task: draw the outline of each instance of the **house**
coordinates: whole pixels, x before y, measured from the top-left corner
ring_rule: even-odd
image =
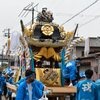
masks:
[[[79,71],[84,71],[89,68],[93,70],[94,71],[93,80],[95,80],[100,77],[100,40],[98,38],[94,37],[89,37],[87,42],[86,40],[85,43],[81,43],[76,45],[74,48],[73,52],[75,53],[73,54],[76,54],[77,59],[80,59],[80,62]],[[85,51],[87,48],[88,53],[86,54],[85,55]]]

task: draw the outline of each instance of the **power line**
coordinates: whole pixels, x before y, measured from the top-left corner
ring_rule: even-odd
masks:
[[[57,16],[59,15],[60,16],[69,16],[70,17],[74,15],[73,13],[65,13],[59,12],[54,14]],[[99,15],[86,14],[82,14],[78,17],[86,17],[87,18],[99,16]]]
[[[23,17],[24,15],[24,18],[26,13],[28,13],[24,10],[27,9],[32,8],[32,7],[34,3],[32,1],[31,4],[30,4],[23,8],[23,9],[18,16],[19,18],[20,16]]]
[[[97,0],[91,4],[76,14],[66,21],[61,25],[64,25],[65,24],[80,14],[95,4],[100,0]]]
[[[30,9],[28,8],[32,7],[33,3],[33,1],[30,5],[29,3],[26,7],[25,6],[18,16],[19,18],[20,16],[23,17],[25,15],[26,11],[24,13],[24,9]],[[22,15],[22,13],[23,13],[23,14]]]
[[[86,25],[99,18],[100,18],[100,15],[98,15],[93,18],[84,23],[80,25],[79,24],[79,28],[80,28]],[[77,32],[77,36],[78,38],[78,34]]]
[[[32,13],[32,25],[34,22],[34,13],[35,9],[34,8],[38,6],[39,3],[37,3],[37,4],[33,6],[33,3],[30,4],[25,7],[24,8],[19,15],[20,16],[21,15],[25,17],[29,14],[30,10]],[[22,13],[23,13],[23,14],[22,15]]]
[[[80,28],[86,25],[87,24],[88,24],[97,19],[100,18],[100,15],[99,15],[97,16],[96,16],[93,18],[84,23],[79,26],[79,28]]]

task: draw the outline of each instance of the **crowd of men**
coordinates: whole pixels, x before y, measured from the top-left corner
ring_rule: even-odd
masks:
[[[6,100],[7,99],[11,100],[11,97],[12,93],[8,88],[7,90],[6,83],[7,82],[11,84],[13,84],[13,76],[12,78],[13,74],[14,73],[2,73],[0,70],[0,100],[2,100],[2,94]]]
[[[7,74],[0,72],[0,100],[16,100],[14,99],[19,100],[38,100],[42,97],[44,89],[45,90],[47,90],[46,86],[41,82],[35,79],[35,72],[31,70],[26,70],[25,75],[25,77],[17,82],[18,83],[14,83],[13,79],[12,75],[13,77],[13,73],[5,73]],[[6,84],[7,81],[9,83],[15,85],[18,87],[15,97],[13,97],[13,92],[11,90],[7,89]]]
[[[35,79],[36,77],[36,75],[34,71],[30,70],[26,70],[25,75],[26,76],[22,79],[21,79],[16,83],[14,83],[13,78],[13,74],[15,73],[4,73],[0,72],[0,100],[4,100],[4,99],[7,100],[38,100],[43,96],[43,92],[44,90],[47,91],[48,89],[43,83]],[[85,72],[81,72],[79,76],[81,77],[77,79],[76,80],[77,75],[77,71],[75,70],[77,70],[75,66],[72,69],[72,65],[76,64],[73,61],[67,65],[66,64],[66,68],[68,68],[70,69],[67,70],[63,69],[67,72],[66,73],[64,72],[65,81],[65,85],[71,85],[76,86],[77,90],[78,91],[74,94],[74,98],[71,99],[74,100],[100,100],[100,79],[99,79],[94,82],[92,79],[93,74],[93,70],[89,69],[88,68]],[[13,92],[11,90],[7,89],[6,84],[7,81],[8,83],[16,85],[18,87],[16,93],[15,97],[14,95],[13,97]],[[70,79],[72,84],[69,83]],[[68,70],[69,70],[69,72],[71,73],[68,74]],[[3,96],[3,99],[2,98]]]
[[[93,72],[94,74],[93,70],[89,69],[86,70],[81,72],[78,74],[77,67],[77,63],[79,62],[71,61],[67,63],[63,72],[63,75],[65,79],[65,85],[69,86],[71,81],[71,85],[75,86],[77,88],[77,92],[74,94],[74,98],[71,99],[73,100],[100,100],[100,79],[95,80],[97,81],[92,80]]]

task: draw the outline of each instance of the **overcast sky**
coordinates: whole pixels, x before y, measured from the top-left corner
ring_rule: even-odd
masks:
[[[63,23],[82,10],[96,0],[0,0],[0,50],[2,47],[2,45],[6,42],[2,40],[4,39],[6,40],[3,36],[3,35],[2,31],[7,28],[10,28],[12,33],[12,31],[16,31],[20,32],[20,25],[19,20],[22,19],[23,19],[23,22],[26,23],[30,21],[31,17],[31,13],[27,14],[29,15],[24,18],[22,17],[18,17],[19,13],[21,12],[23,8],[32,2],[36,3],[35,4],[39,3],[38,7],[36,9],[40,12],[42,7],[47,7],[48,9],[49,10],[53,12],[54,16],[54,22],[55,22],[61,25]],[[98,2],[87,10],[82,13],[78,16],[73,19],[64,25],[66,31],[72,31],[75,27],[78,22],[79,26],[77,33],[79,37],[80,36],[89,37],[100,36],[100,1],[98,1]],[[90,22],[94,17],[96,19]],[[37,14],[36,11],[35,14]],[[87,23],[89,24],[84,24]]]

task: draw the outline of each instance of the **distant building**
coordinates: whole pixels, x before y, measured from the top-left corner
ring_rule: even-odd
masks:
[[[14,66],[15,61],[15,57],[13,56],[4,55],[0,54],[0,63],[1,65],[0,66],[6,66],[11,65],[9,66]]]
[[[88,40],[89,44],[87,45],[89,45],[86,49],[89,50],[87,55],[83,55],[85,54],[85,50],[86,43],[81,43],[76,45],[76,47],[75,47],[73,52],[76,52],[76,56],[79,60],[80,58],[80,64],[79,71],[84,71],[89,68],[94,70],[94,74],[93,79],[95,80],[100,77],[100,40],[97,38],[93,37],[89,37]]]
[[[100,40],[97,38],[93,37],[89,37],[89,54],[91,54],[95,53],[100,52]],[[82,43],[78,44],[77,43],[76,47],[75,47],[73,52],[77,53],[76,54],[76,57],[84,57],[85,55],[84,56],[85,52],[84,53],[85,49],[85,42]]]

